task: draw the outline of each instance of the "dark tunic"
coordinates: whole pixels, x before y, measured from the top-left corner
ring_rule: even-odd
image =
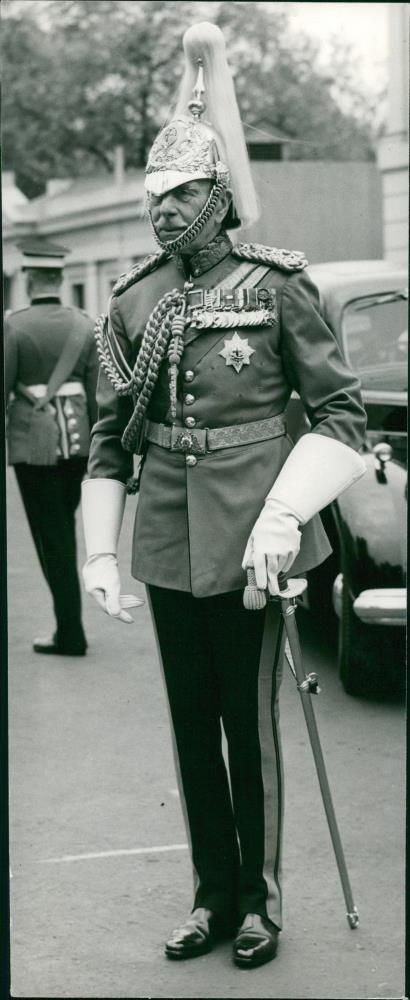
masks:
[[[184,427],[187,418],[194,418],[196,428],[219,428],[268,418],[283,413],[293,390],[299,392],[314,432],[330,436],[357,450],[362,444],[365,422],[358,379],[346,366],[334,337],[320,316],[318,292],[306,272],[285,273],[273,265],[262,286],[277,290],[277,323],[236,330],[253,350],[250,360],[238,373],[220,353],[236,329],[187,329],[178,385],[177,425]],[[196,465],[188,466],[185,455],[150,443],[142,477],[133,541],[132,574],[148,584],[186,591],[200,597],[240,589],[246,582],[241,563],[248,536],[270,490],[293,444],[286,435],[197,456]],[[185,276],[172,259],[110,301],[110,320],[127,358],[134,362],[148,317],[161,297],[173,288],[183,289]],[[125,482],[132,472],[132,456],[121,447],[121,435],[132,412],[130,400],[119,397],[101,371],[98,389],[99,418],[93,430],[89,466],[90,477],[112,477]],[[300,573],[320,563],[331,551],[319,517],[315,517],[303,528],[301,549],[291,572]],[[147,413],[150,420],[170,424],[168,373],[168,361],[163,362]],[[219,285],[241,265],[231,253],[213,267],[194,277],[195,287],[208,288]]]
[[[75,307],[63,306],[57,297],[43,297],[34,301],[31,306],[12,313],[5,321],[5,396],[7,401],[19,382],[27,386],[42,384],[47,384],[61,354],[74,323],[78,324],[80,330],[84,335],[84,347],[69,377],[72,382],[81,382],[85,390],[89,423],[92,427],[97,415],[96,394],[98,362],[93,332],[93,320]],[[16,395],[8,407],[8,464],[24,463],[28,461],[28,437],[32,416],[32,405],[22,396]],[[88,438],[78,454],[84,456],[88,454]]]

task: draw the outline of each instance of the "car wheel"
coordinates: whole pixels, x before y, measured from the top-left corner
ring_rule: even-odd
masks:
[[[341,616],[339,623],[338,652],[338,662],[340,677],[345,691],[352,696],[362,696],[377,699],[402,698],[405,691],[405,629],[393,626],[367,625],[358,619],[353,608],[353,602],[345,579],[343,576]]]

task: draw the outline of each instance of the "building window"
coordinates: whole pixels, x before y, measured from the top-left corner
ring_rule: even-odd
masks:
[[[85,289],[83,283],[76,283],[71,286],[72,295],[72,299],[73,305],[80,309],[84,309],[85,297]]]

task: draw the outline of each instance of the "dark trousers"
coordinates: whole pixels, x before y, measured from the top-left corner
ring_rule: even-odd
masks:
[[[81,619],[81,594],[76,559],[75,513],[81,497],[81,484],[87,465],[87,459],[78,457],[59,462],[56,466],[35,466],[23,463],[15,464],[15,473],[41,567],[52,595],[57,626],[55,635],[56,641],[61,648],[74,650],[84,648],[86,642]]]
[[[283,635],[278,607],[271,604],[268,611],[247,611],[243,606],[243,593],[239,592],[198,599],[189,594],[150,586],[148,591],[159,647],[171,715],[176,765],[182,804],[190,840],[194,873],[194,906],[205,906],[219,913],[243,916],[250,911],[268,917],[281,928],[280,856],[283,809],[283,786],[278,718],[278,696],[283,655]],[[222,753],[221,720],[226,735],[229,765],[229,778]]]

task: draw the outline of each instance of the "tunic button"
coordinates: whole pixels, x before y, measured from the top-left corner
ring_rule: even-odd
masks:
[[[184,400],[185,404],[188,405],[192,405],[195,401],[195,396],[189,393],[185,395]]]
[[[192,370],[188,370],[184,372],[184,378],[186,382],[192,382],[194,379],[194,373]]]
[[[196,419],[195,418],[191,416],[192,417],[186,417],[184,422],[187,427],[191,428],[195,427],[196,423]]]
[[[187,455],[186,458],[186,466],[190,467],[194,467],[197,463],[197,458],[193,455]]]

